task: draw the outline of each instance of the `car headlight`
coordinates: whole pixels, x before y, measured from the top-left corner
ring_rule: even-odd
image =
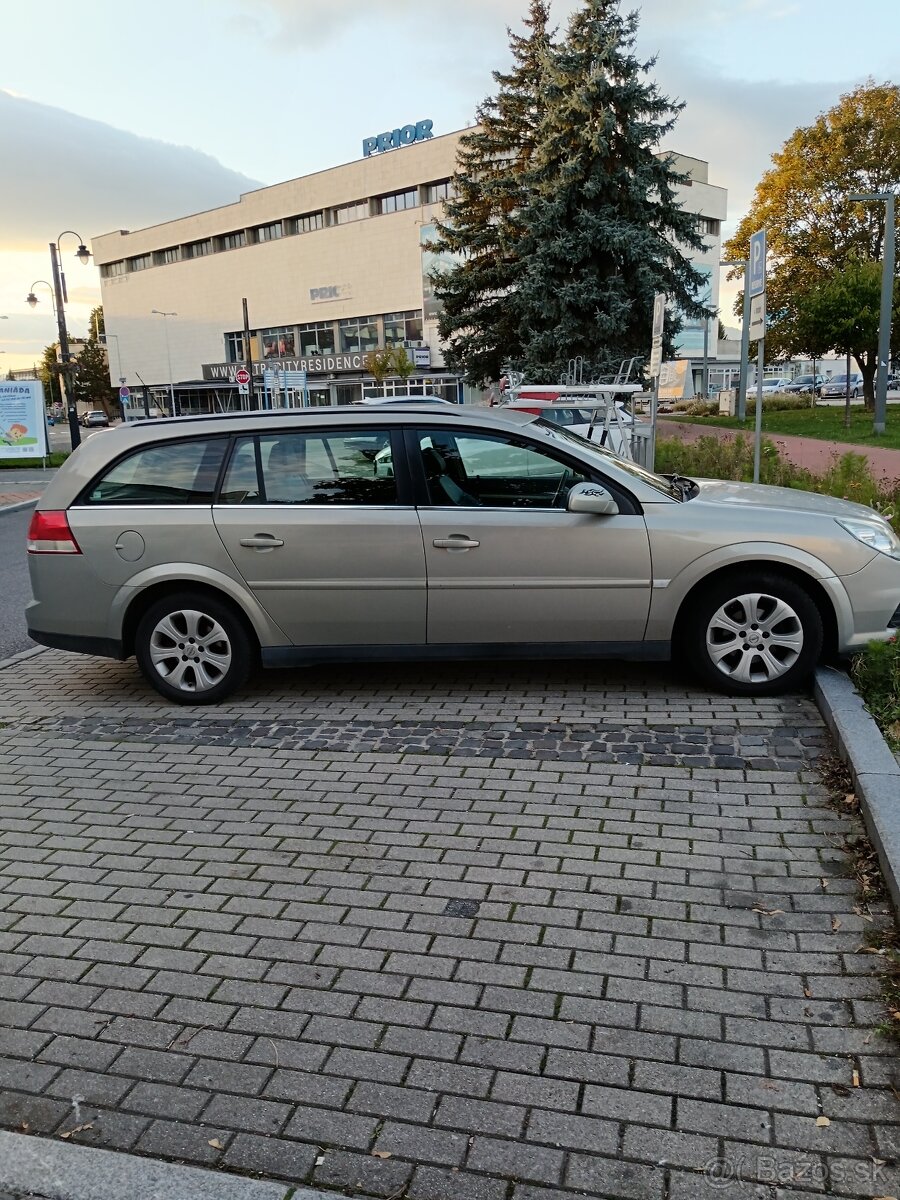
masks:
[[[837,523],[855,538],[871,549],[900,559],[900,538],[886,521],[872,521],[845,519],[839,519]]]

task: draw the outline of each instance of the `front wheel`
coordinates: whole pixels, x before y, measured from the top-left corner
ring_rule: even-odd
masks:
[[[203,705],[216,703],[231,694],[245,682],[253,666],[253,645],[243,623],[227,603],[199,592],[183,592],[162,598],[151,605],[140,620],[135,634],[135,654],[141,671],[150,684],[165,698],[181,704]]]
[[[823,643],[823,624],[820,612],[808,593],[792,580],[773,574],[753,574],[747,572],[714,583],[692,603],[692,611],[684,628],[687,657],[703,680],[713,687],[736,695],[768,695],[784,693],[802,685],[812,672],[820,656]]]

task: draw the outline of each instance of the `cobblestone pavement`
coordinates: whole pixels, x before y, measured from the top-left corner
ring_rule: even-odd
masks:
[[[630,1200],[760,1200],[898,1195],[894,1045],[875,1031],[886,1015],[866,938],[888,918],[860,910],[841,844],[858,826],[829,805],[814,766],[828,739],[808,697],[739,702],[688,689],[668,669],[599,665],[375,667],[264,675],[235,702],[213,710],[169,708],[138,681],[134,666],[45,652],[0,672],[0,1122],[2,1126],[392,1200],[555,1200],[584,1195]]]

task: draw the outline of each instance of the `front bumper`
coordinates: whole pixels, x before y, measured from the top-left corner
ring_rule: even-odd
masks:
[[[896,635],[900,624],[900,561],[880,552],[861,570],[841,578],[850,604],[851,614],[850,626],[840,632],[838,650],[842,654],[853,653],[865,647],[868,642],[875,640],[887,640]]]

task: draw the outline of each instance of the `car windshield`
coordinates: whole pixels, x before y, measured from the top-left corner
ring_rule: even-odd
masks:
[[[681,501],[685,498],[681,489],[674,484],[672,480],[649,471],[632,461],[621,458],[602,446],[575,433],[571,430],[540,417],[530,426],[550,436],[550,440],[574,446],[579,450],[587,450],[611,460],[617,468],[639,479],[646,484],[674,499]]]

